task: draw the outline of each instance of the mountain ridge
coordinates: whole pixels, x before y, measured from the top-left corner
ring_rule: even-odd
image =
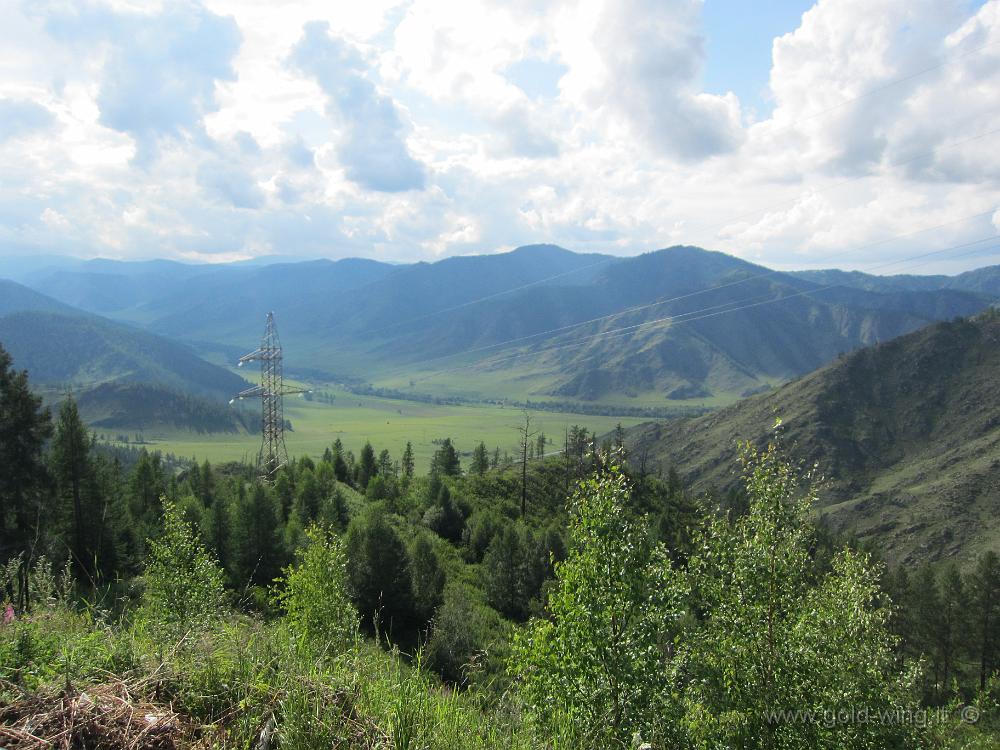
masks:
[[[973,318],[938,323],[893,340],[849,354],[811,374],[768,392],[700,417],[640,425],[627,431],[626,445],[631,454],[662,468],[674,467],[696,492],[724,492],[740,484],[734,469],[738,440],[762,443],[771,437],[776,417],[782,419],[781,440],[787,452],[807,465],[817,464],[826,479],[821,492],[820,516],[833,528],[876,540],[891,562],[913,563],[958,557],[965,565],[1000,536],[1000,393],[996,388],[996,368],[1000,367],[1000,312],[992,310]]]
[[[679,399],[689,406],[717,405],[809,372],[842,352],[904,334],[934,321],[976,313],[990,304],[993,272],[988,269],[959,277],[931,277],[929,282],[851,274],[836,283],[819,274],[778,272],[723,253],[690,246],[675,246],[632,257],[577,253],[544,243],[497,254],[450,257],[433,263],[394,265],[360,259],[212,269],[162,285],[163,296],[115,312],[113,316],[209,351],[255,346],[265,312],[275,310],[284,345],[295,350],[302,372],[399,390],[496,398],[579,400],[663,405]],[[92,279],[80,274],[75,293],[86,295]],[[54,280],[67,297],[68,273]]]

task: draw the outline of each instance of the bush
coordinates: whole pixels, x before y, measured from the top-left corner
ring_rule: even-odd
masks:
[[[798,718],[803,710],[814,716],[840,716],[849,711],[863,711],[872,716],[902,716],[913,707],[912,675],[900,671],[895,652],[897,640],[888,630],[889,611],[878,585],[880,571],[864,555],[845,549],[834,558],[830,572],[820,572],[812,558],[815,536],[809,519],[816,495],[773,444],[761,453],[747,446],[742,456],[750,512],[737,520],[715,519],[697,541],[688,568],[695,597],[691,605],[702,614],[701,623],[682,643],[679,655],[689,669],[684,691],[691,744],[698,747],[805,748],[914,747],[916,727],[900,721],[823,722]]]
[[[164,533],[157,539],[149,541],[150,553],[144,576],[145,582],[144,600],[138,618],[148,626],[155,636],[176,639],[187,633],[205,630],[221,615],[225,603],[224,574],[214,558],[206,550],[191,527],[182,517],[178,508],[164,499]]]
[[[626,510],[630,488],[625,477],[615,467],[582,483],[571,501],[569,549],[567,559],[556,566],[556,581],[549,595],[551,620],[536,620],[515,641],[512,671],[522,682],[524,698],[532,713],[551,731],[566,720],[590,734],[578,742],[591,747],[617,746],[629,740],[636,731],[664,746],[672,746],[679,722],[671,695],[672,675],[663,645],[670,642],[681,611],[683,583],[671,567],[663,548],[651,546],[646,525],[632,520]]]
[[[296,552],[296,564],[285,568],[283,586],[275,594],[275,602],[285,610],[288,622],[303,644],[311,648],[320,648],[329,653],[338,653],[352,643],[357,632],[358,618],[347,593],[347,573],[346,558],[342,541],[328,530],[315,525],[306,530],[307,545]]]
[[[485,662],[500,634],[500,618],[492,610],[476,602],[476,594],[463,584],[453,584],[445,589],[443,602],[434,615],[430,637],[425,647],[424,658],[427,665],[446,680],[454,684],[465,686],[472,682],[475,674],[490,668]]]

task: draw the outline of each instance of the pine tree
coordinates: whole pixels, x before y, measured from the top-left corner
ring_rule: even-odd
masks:
[[[21,568],[18,573],[20,580],[17,605],[21,608],[28,607],[27,568],[32,562],[31,558],[33,541],[41,536],[47,522],[43,495],[49,481],[43,453],[45,442],[53,432],[49,410],[42,407],[42,399],[31,394],[26,371],[13,371],[11,356],[0,345],[0,543],[4,548],[24,555]]]
[[[944,572],[941,582],[941,608],[938,620],[937,647],[942,669],[942,686],[949,695],[953,680],[960,679],[960,661],[966,644],[964,637],[968,627],[968,598],[963,579],[957,565],[951,564]]]
[[[1000,602],[1000,558],[994,551],[988,551],[979,558],[975,569],[969,578],[969,597],[971,602],[973,651],[979,663],[979,680],[980,690],[985,690],[988,678],[992,676],[1000,663]]]
[[[371,478],[377,474],[378,470],[374,450],[370,442],[366,442],[361,451],[359,460],[357,465],[355,479],[357,486],[362,489],[366,489]]]
[[[300,473],[294,506],[294,511],[303,529],[308,528],[317,518],[320,511],[322,498],[319,485],[312,470],[306,469]]]
[[[268,586],[273,582],[286,562],[286,556],[281,537],[276,504],[263,485],[257,483],[250,493],[235,507],[234,530],[232,544],[233,562],[238,583],[241,587]]]
[[[94,486],[89,452],[90,442],[86,428],[80,418],[76,404],[71,396],[66,398],[61,407],[52,448],[53,469],[61,499],[67,507],[65,515],[70,532],[70,549],[74,567],[81,580],[92,576],[97,572],[95,544],[99,544],[103,525],[99,500],[93,497]]]
[[[200,529],[202,540],[205,546],[215,557],[223,569],[229,573],[232,569],[231,554],[230,550],[231,542],[232,515],[229,498],[220,493],[204,512]]]
[[[436,502],[424,513],[424,523],[433,531],[446,540],[456,543],[461,539],[465,524],[464,516],[452,499],[448,485],[440,484]]]
[[[388,480],[393,477],[393,463],[391,455],[387,449],[383,449],[379,454],[377,464],[377,474]]]
[[[129,481],[128,496],[128,504],[129,512],[139,545],[139,557],[144,557],[145,540],[158,536],[161,524],[162,508],[160,498],[166,494],[166,483],[159,454],[149,454],[144,447],[140,452]]]
[[[544,433],[539,433],[536,442],[535,455],[539,458],[544,458],[545,454],[547,439]]]
[[[460,461],[456,450],[450,438],[445,438],[438,449],[434,454],[431,465],[431,473],[446,476],[459,476],[461,473]]]
[[[366,625],[373,628],[377,625],[385,632],[399,634],[407,630],[413,619],[412,584],[409,558],[403,541],[382,512],[373,509],[351,521],[346,538],[346,545],[351,595]]]
[[[349,511],[346,499],[343,493],[339,487],[335,487],[329,497],[325,499],[322,505],[320,515],[320,519],[323,524],[329,527],[341,531],[345,529],[349,521]]]
[[[515,527],[507,524],[494,537],[483,559],[483,567],[485,578],[485,592],[490,605],[508,617],[516,619],[522,618],[526,613],[526,599],[523,588],[524,578],[525,551]]]
[[[274,483],[274,490],[278,503],[282,521],[286,522],[290,516],[293,507],[295,503],[296,493],[295,481],[293,479],[290,468],[286,466],[280,469]]]
[[[489,458],[485,444],[481,441],[478,446],[474,449],[470,468],[472,473],[480,476],[485,475],[489,468]]]
[[[331,461],[336,479],[341,482],[346,483],[349,481],[349,473],[347,465],[345,461],[343,448],[341,440],[338,437],[334,442],[332,448],[332,461]]]
[[[414,610],[420,621],[425,623],[430,620],[435,610],[441,603],[446,577],[431,543],[423,533],[416,539],[410,550],[410,557]]]
[[[406,479],[412,479],[414,475],[414,459],[412,443],[408,441],[406,444],[401,461],[403,474]]]

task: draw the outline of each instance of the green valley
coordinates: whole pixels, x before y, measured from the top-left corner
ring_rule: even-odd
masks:
[[[360,396],[334,386],[316,385],[316,391],[324,400],[290,397],[285,400],[285,415],[293,428],[286,433],[286,442],[291,455],[319,458],[336,438],[357,454],[366,441],[389,449],[397,460],[408,441],[412,442],[417,467],[421,472],[429,469],[431,457],[444,438],[451,438],[459,450],[465,464],[474,447],[484,441],[491,454],[497,448],[511,456],[517,455],[518,435],[515,429],[525,420],[521,409],[496,405],[443,405],[371,396]],[[139,427],[146,448],[185,457],[214,462],[253,460],[261,446],[259,432],[205,434],[156,425],[146,428]],[[640,423],[642,418],[541,411],[531,411],[532,427],[545,435],[549,454],[562,451],[565,431],[574,424],[597,434],[609,432],[619,424],[627,427]],[[96,432],[113,439],[112,431],[105,432],[97,425]],[[259,420],[259,414],[251,413],[250,420]]]

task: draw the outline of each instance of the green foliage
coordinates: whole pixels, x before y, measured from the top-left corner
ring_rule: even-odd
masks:
[[[366,441],[361,451],[355,474],[355,484],[362,489],[366,489],[371,478],[377,474],[377,467],[374,450],[370,442]]]
[[[346,649],[353,641],[357,633],[358,618],[348,596],[346,562],[343,541],[328,530],[315,525],[306,529],[307,544],[297,551],[295,564],[285,569],[283,583],[274,596],[276,603],[284,609],[290,626],[304,645],[328,655],[336,655]]]
[[[446,580],[446,573],[442,568],[432,545],[425,535],[421,533],[410,547],[410,563],[414,611],[421,623],[429,621],[435,610],[441,603]]]
[[[910,676],[899,672],[894,651],[897,642],[888,630],[889,610],[881,605],[878,571],[865,556],[846,550],[836,556],[830,573],[819,574],[809,559],[813,535],[807,519],[815,497],[810,487],[800,488],[799,474],[772,445],[765,452],[744,448],[744,479],[750,502],[749,514],[732,522],[720,517],[708,525],[688,565],[695,611],[701,613],[699,626],[691,628],[680,642],[677,660],[685,665],[685,726],[695,747],[739,746],[744,748],[905,747],[912,745],[914,727],[898,721],[855,721],[826,723],[803,717],[839,716],[838,712],[863,710],[873,715],[894,715],[911,707]]]
[[[41,399],[31,393],[26,372],[13,370],[11,356],[0,345],[0,468],[0,544],[16,551],[28,551],[30,540],[37,538],[44,524],[49,520],[43,494],[48,477],[43,455],[44,443],[52,433],[51,418],[48,410],[42,408]]]
[[[281,529],[276,503],[264,485],[255,484],[248,495],[242,492],[235,507],[232,541],[232,555],[236,578],[241,587],[268,587],[276,577],[287,560],[287,555],[280,533]]]
[[[663,551],[650,545],[646,525],[631,518],[627,512],[629,488],[626,478],[613,466],[609,472],[584,481],[571,500],[568,557],[556,567],[556,580],[549,598],[550,620],[536,620],[516,641],[512,669],[522,682],[526,704],[545,726],[552,727],[567,718],[590,735],[580,741],[592,748],[626,744],[636,731],[665,743],[674,736],[677,723],[676,709],[671,702],[671,673],[665,652],[681,613],[682,581],[671,567]]]
[[[481,476],[485,474],[490,469],[490,459],[484,442],[481,441],[476,447],[473,452],[470,469],[471,473]]]
[[[988,678],[992,676],[1000,665],[1000,557],[994,551],[989,551],[980,557],[969,581],[969,592],[971,603],[972,636],[971,643],[973,657],[978,664],[979,672],[979,690],[985,690]]]
[[[489,676],[503,667],[499,663],[494,671],[487,662],[490,658],[494,658],[504,634],[501,620],[495,612],[478,601],[477,592],[462,583],[449,583],[444,592],[443,601],[433,618],[430,636],[424,648],[424,658],[428,666],[450,683],[463,686],[470,686],[481,676]]]
[[[524,578],[525,552],[522,546],[520,537],[515,527],[506,523],[493,538],[483,558],[484,591],[490,605],[506,616],[515,619],[522,619],[527,613],[527,601]]]
[[[175,505],[164,501],[163,536],[150,541],[150,553],[144,574],[145,587],[140,618],[157,637],[176,640],[188,633],[206,630],[222,615],[225,598],[223,583],[224,575],[215,559],[206,551],[193,530],[183,519]]]
[[[382,510],[376,507],[353,519],[348,528],[346,545],[351,596],[357,607],[365,624],[371,627],[381,626],[390,634],[408,631],[413,619],[412,579],[409,559],[405,544]]]
[[[457,476],[461,474],[460,460],[457,451],[452,442],[451,438],[445,438],[438,449],[434,454],[431,464],[431,473],[446,476]]]
[[[452,499],[450,490],[447,485],[441,484],[437,496],[436,502],[428,508],[423,517],[424,524],[441,537],[452,542],[458,542],[461,538],[466,523],[463,515]]]

